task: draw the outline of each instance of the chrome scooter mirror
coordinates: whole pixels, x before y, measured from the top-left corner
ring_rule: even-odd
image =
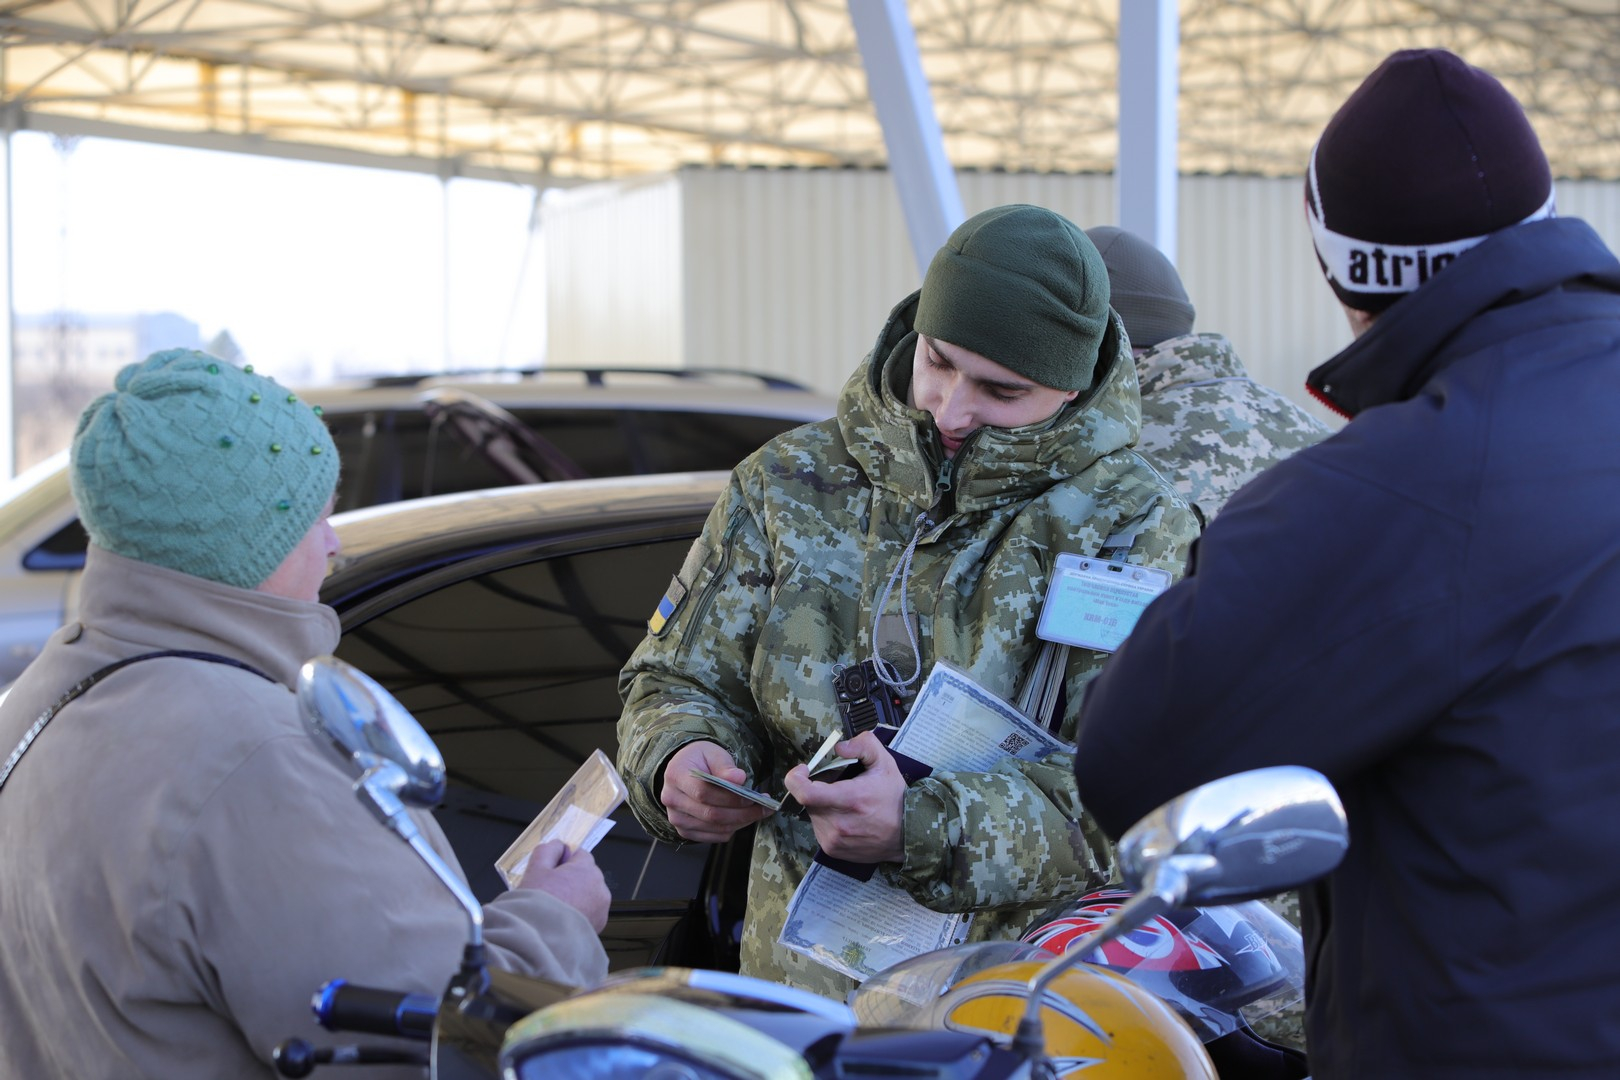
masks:
[[[333,747],[355,778],[354,789],[358,798],[382,824],[408,843],[460,903],[469,919],[469,936],[463,962],[463,979],[469,983],[483,978],[483,908],[464,881],[426,841],[405,806],[434,807],[444,798],[446,767],[436,745],[407,710],[380,684],[353,666],[331,655],[309,660],[300,670],[296,688],[308,731],[317,742]]]
[[[1165,866],[1175,865],[1187,876],[1171,906],[1228,904],[1269,896],[1322,876],[1338,865],[1348,847],[1348,829],[1343,807],[1331,784],[1318,772],[1298,766],[1279,766],[1232,775],[1179,796],[1142,819],[1122,837],[1117,850],[1123,878],[1132,891],[1151,890]]]
[[[308,730],[318,741],[330,744],[355,777],[387,762],[400,769],[405,781],[397,793],[402,802],[419,807],[435,807],[445,795],[445,764],[435,744],[418,723],[389,692],[365,673],[336,657],[326,656],[309,661],[301,670],[296,689]]]
[[[1056,978],[1102,946],[1174,907],[1229,904],[1270,895],[1307,883],[1335,869],[1349,846],[1348,825],[1338,793],[1322,774],[1300,766],[1277,766],[1232,775],[1209,783],[1169,801],[1128,829],[1116,847],[1125,882],[1134,895],[1096,932],[1044,966],[1028,983],[1027,1005],[1013,1043],[1031,1062],[1046,1064],[1040,1010],[1047,988]]]

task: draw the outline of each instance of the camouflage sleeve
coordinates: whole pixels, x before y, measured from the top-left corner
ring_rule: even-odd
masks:
[[[628,801],[638,820],[654,835],[676,843],[680,839],[669,826],[659,795],[664,764],[680,747],[694,741],[712,741],[726,748],[740,767],[756,778],[763,773],[766,746],[749,686],[751,660],[763,612],[767,611],[772,574],[769,549],[736,473],[648,623],[648,633],[619,674],[619,691],[624,704],[618,724],[618,766],[629,788]]]
[[[1061,753],[1033,762],[1009,758],[990,773],[939,773],[913,784],[906,793],[904,823],[906,857],[899,877],[913,897],[933,910],[960,911],[1033,906],[1103,885],[1113,878],[1113,847],[1079,803],[1072,754]],[[1122,553],[1128,562],[1165,569],[1179,580],[1198,529],[1197,519],[1179,498],[1160,497],[1121,529],[1135,538]],[[1078,723],[1078,707],[1086,683],[1100,671],[1106,655],[1076,648],[1071,653],[1066,681],[1068,712],[1059,734],[1072,742]]]

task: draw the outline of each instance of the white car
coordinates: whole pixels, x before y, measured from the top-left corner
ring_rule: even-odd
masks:
[[[749,373],[694,369],[550,368],[494,375],[407,376],[308,390],[300,395],[321,407],[343,462],[337,508],[350,509],[430,495],[566,479],[727,469],[783,429],[833,416],[835,399],[778,378]],[[71,499],[65,450],[0,487],[0,687],[14,679],[76,607],[75,592],[87,542]]]

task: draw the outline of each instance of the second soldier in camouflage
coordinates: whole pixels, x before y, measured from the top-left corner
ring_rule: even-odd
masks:
[[[1328,426],[1281,393],[1251,378],[1229,340],[1219,333],[1194,333],[1195,309],[1173,264],[1154,246],[1134,234],[1110,225],[1086,230],[1103,257],[1110,279],[1112,304],[1124,323],[1134,356],[1141,395],[1142,425],[1136,448],[1167,476],[1207,524],[1236,491],[1266,468],[1331,434]]]

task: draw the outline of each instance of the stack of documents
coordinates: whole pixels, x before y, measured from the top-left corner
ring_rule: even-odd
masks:
[[[790,902],[779,943],[859,981],[902,960],[964,941],[972,915],[938,913],[925,907],[877,873],[864,883],[817,862],[812,866]],[[1073,750],[1008,703],[990,693],[953,665],[939,660],[930,673],[889,748],[931,766],[935,772],[987,772],[1009,756],[1033,761],[1055,751]]]

